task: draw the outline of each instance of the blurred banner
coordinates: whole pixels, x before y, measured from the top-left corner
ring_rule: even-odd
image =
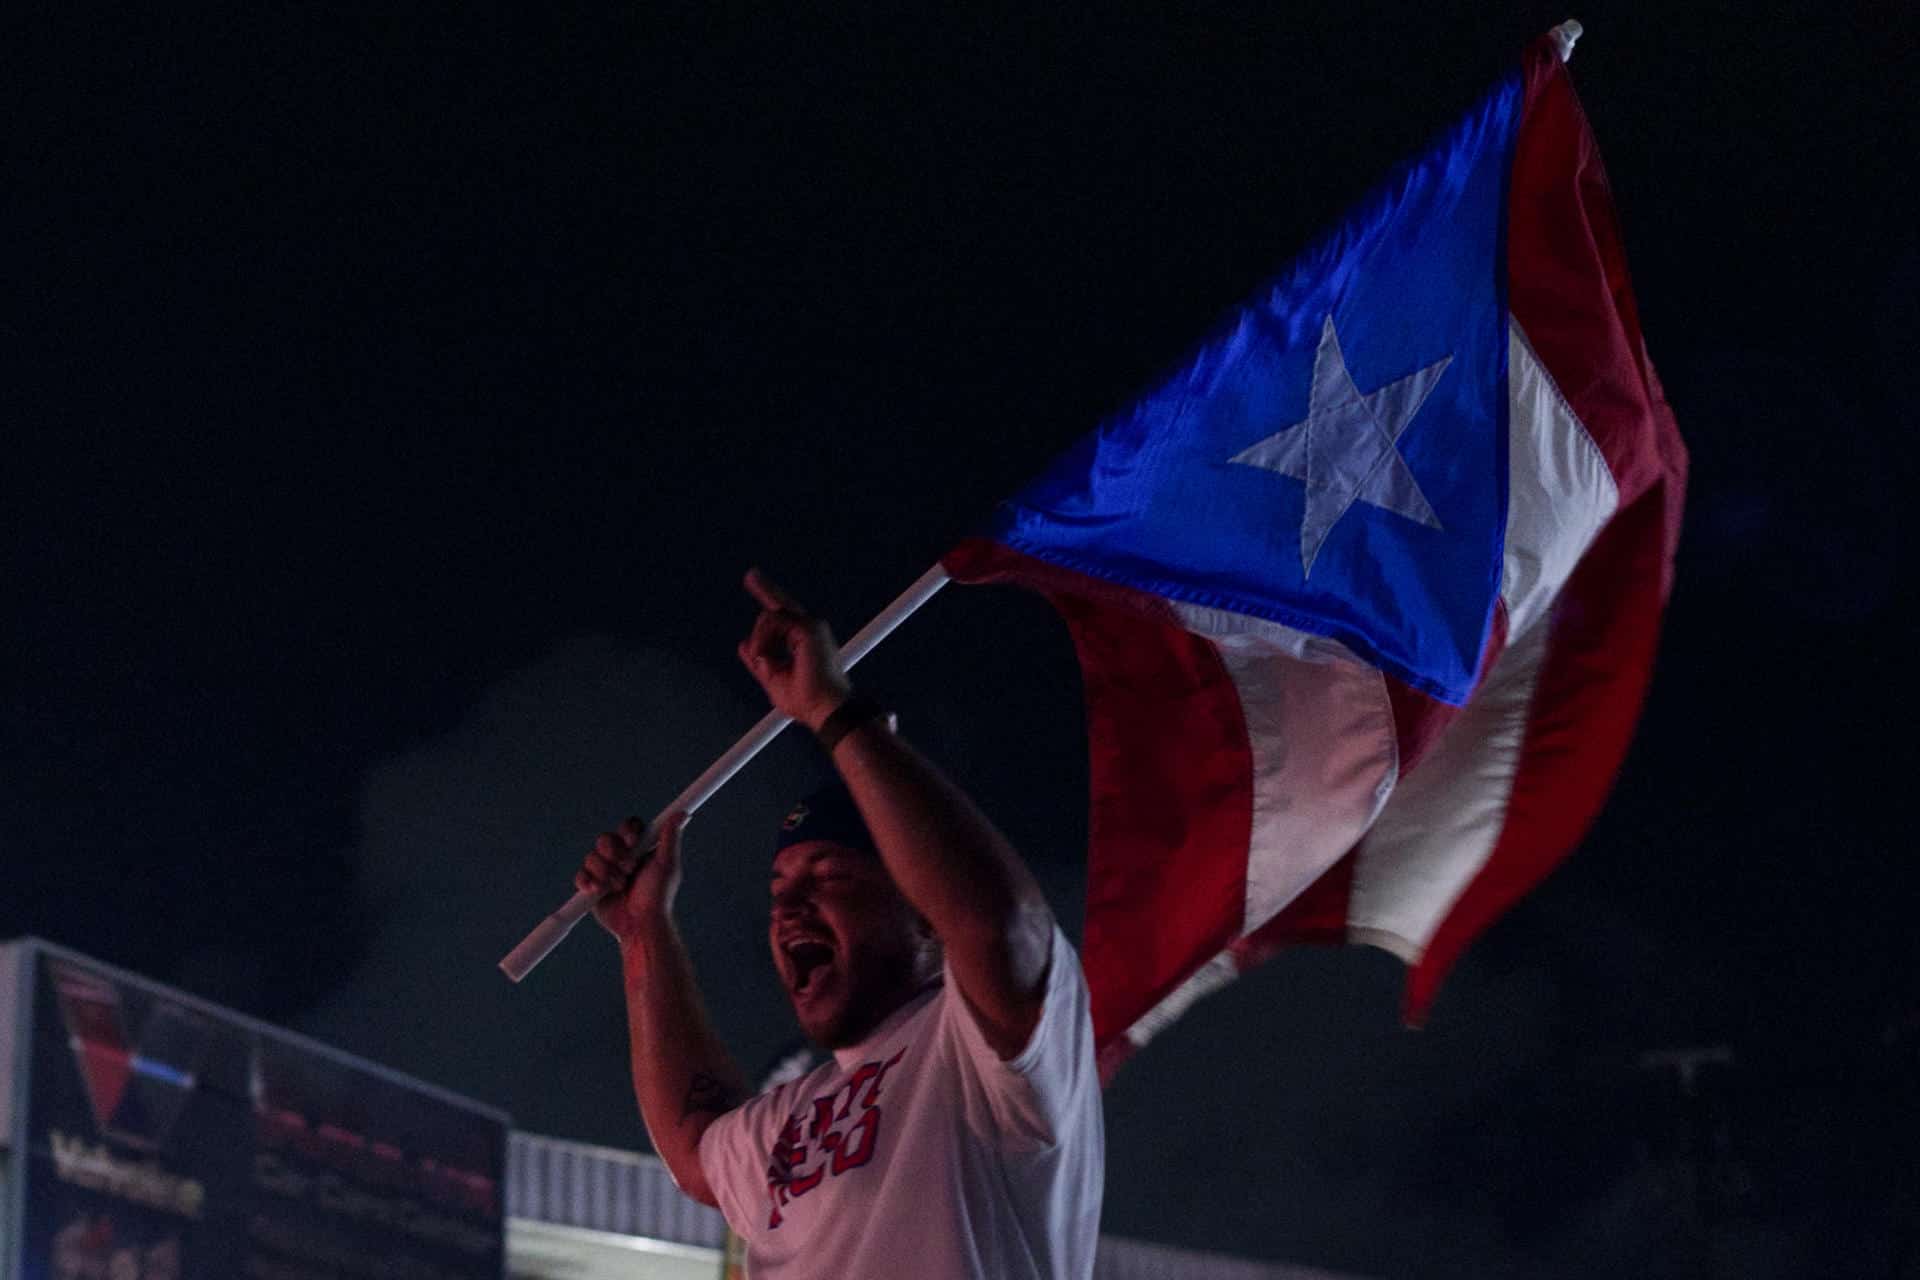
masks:
[[[7,1240],[16,1251],[9,1274],[17,1280],[165,1280],[209,1275],[282,1280],[359,1277],[404,1280],[499,1280],[505,1271],[503,1189],[508,1122],[505,1114],[57,948],[29,941],[11,947],[18,1000],[13,1095]]]

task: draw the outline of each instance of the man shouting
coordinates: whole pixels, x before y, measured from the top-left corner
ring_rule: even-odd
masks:
[[[807,798],[786,817],[773,858],[768,936],[774,965],[804,1031],[832,1059],[806,1076],[752,1098],[704,1013],[671,910],[679,879],[680,816],[668,820],[652,853],[640,848],[642,825],[633,819],[598,839],[575,884],[601,896],[594,914],[620,943],[636,1096],[654,1146],[684,1193],[719,1208],[745,1241],[754,1280],[900,1276],[948,1279],[1091,1276],[1104,1173],[1104,1136],[1086,985],[1076,957],[1021,858],[965,794],[894,732],[881,705],[851,687],[829,629],[756,571],[745,582],[762,610],[738,654],[776,707],[813,731],[844,782]]]

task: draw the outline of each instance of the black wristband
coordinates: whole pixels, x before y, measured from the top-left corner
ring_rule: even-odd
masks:
[[[826,719],[815,734],[823,750],[830,756],[841,740],[870,721],[885,714],[885,709],[877,700],[862,692],[854,691]]]

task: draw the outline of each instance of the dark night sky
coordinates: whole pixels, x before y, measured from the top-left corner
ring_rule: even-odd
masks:
[[[1476,95],[1563,7],[1449,1],[872,16],[644,6],[7,6],[0,419],[6,424],[0,935],[40,934],[509,1107],[521,1127],[629,1147],[645,1144],[629,1099],[612,947],[585,933],[518,990],[491,965],[557,898],[592,832],[666,800],[760,711],[731,646],[751,617],[737,575],[758,561],[849,632],[1053,455],[1173,361],[1219,314]],[[1204,1006],[1128,1068],[1109,1095],[1108,1231],[1386,1275],[1881,1275],[1915,1203],[1913,1034],[1920,993],[1902,794],[1911,784],[1907,504],[1917,477],[1910,392],[1920,259],[1905,193],[1920,142],[1909,79],[1920,19],[1899,0],[1779,6],[1588,5],[1574,72],[1610,165],[1652,348],[1694,455],[1694,485],[1663,657],[1641,733],[1612,803],[1581,852],[1469,954],[1423,1033],[1397,1028],[1398,965],[1372,951],[1293,952]],[[872,659],[870,682],[1021,843],[1077,929],[1085,777],[1076,674],[1063,632],[1033,599],[951,590]],[[756,1069],[791,1036],[760,941],[770,824],[820,766],[789,742],[744,774],[690,828],[685,914],[723,1031]],[[1738,1058],[1692,1105],[1633,1061],[1646,1048],[1726,1043]],[[1685,1192],[1685,1142],[1724,1131],[1703,1194]]]

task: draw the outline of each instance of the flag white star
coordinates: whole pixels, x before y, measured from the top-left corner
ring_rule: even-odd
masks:
[[[1303,576],[1309,573],[1332,528],[1356,501],[1379,507],[1437,530],[1442,527],[1396,445],[1451,361],[1451,355],[1362,396],[1347,369],[1331,315],[1325,320],[1316,355],[1307,418],[1259,441],[1229,461],[1262,468],[1304,481],[1305,501],[1300,537]]]

